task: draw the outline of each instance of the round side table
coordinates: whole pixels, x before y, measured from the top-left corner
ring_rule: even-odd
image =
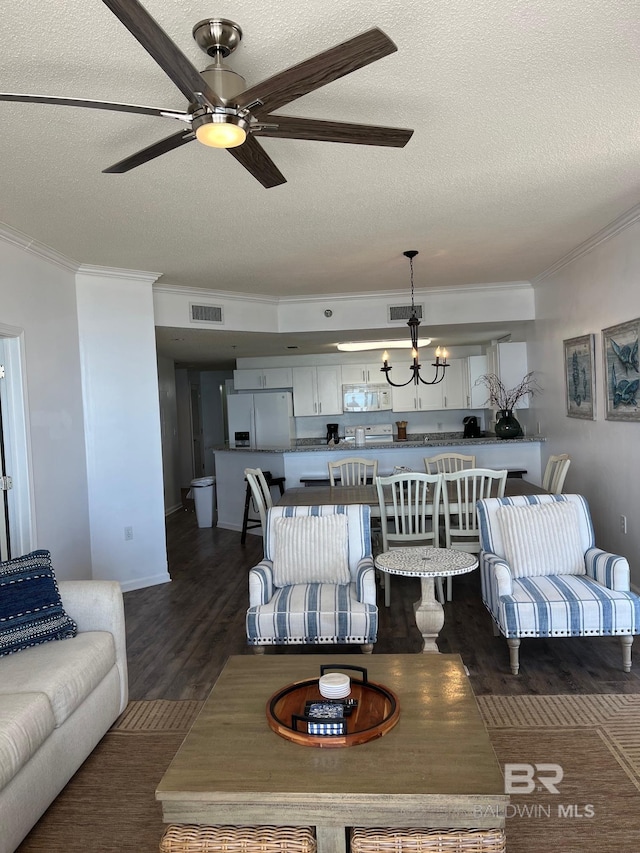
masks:
[[[467,573],[475,569],[479,565],[475,554],[453,549],[426,547],[421,546],[396,548],[378,555],[374,564],[379,570],[390,574],[421,577],[421,599],[414,604],[416,623],[423,638],[423,652],[438,652],[436,640],[444,622],[444,609],[435,596],[434,578]]]

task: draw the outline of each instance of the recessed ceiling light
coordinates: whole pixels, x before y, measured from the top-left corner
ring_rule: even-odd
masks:
[[[354,352],[379,349],[384,350],[399,348],[411,348],[413,342],[405,340],[356,342],[346,342],[337,344],[337,349],[341,351],[350,352]],[[425,346],[431,344],[431,339],[425,339],[421,342],[421,346]]]

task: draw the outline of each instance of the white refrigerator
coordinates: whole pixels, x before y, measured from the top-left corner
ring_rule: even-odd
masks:
[[[295,437],[295,423],[293,417],[292,393],[287,391],[250,394],[232,394],[227,397],[229,447],[248,447],[252,449],[267,449],[289,447],[291,442]]]

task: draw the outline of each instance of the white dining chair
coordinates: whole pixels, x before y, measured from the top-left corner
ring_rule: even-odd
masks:
[[[457,471],[476,467],[476,459],[475,455],[468,455],[456,453],[444,453],[433,456],[424,458],[425,469],[427,474],[446,473],[451,473]]]
[[[382,550],[386,551],[392,548],[425,545],[439,548],[439,519],[442,483],[442,474],[433,475],[410,472],[375,478],[382,528]],[[390,574],[382,573],[386,606],[390,606]],[[436,577],[436,587],[440,603],[444,601],[442,579]]]
[[[548,460],[544,473],[542,487],[551,494],[562,494],[564,483],[571,460],[568,454],[561,454],[559,455],[551,455]]]
[[[328,462],[328,468],[330,483],[331,487],[336,485],[335,475],[340,474],[340,485],[366,485],[369,481],[374,482],[377,475],[378,465],[378,461],[364,458],[354,457],[347,457],[334,462]]]
[[[476,509],[476,504],[479,500],[492,497],[504,497],[508,469],[499,470],[479,468],[463,470],[442,475],[443,481],[442,489],[445,536],[445,547],[476,554],[480,553],[480,534]],[[452,579],[450,575],[447,579],[447,600],[452,601]]]

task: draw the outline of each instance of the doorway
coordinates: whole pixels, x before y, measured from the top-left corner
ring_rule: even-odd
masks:
[[[26,397],[23,367],[23,345],[22,330],[0,325],[0,559],[4,560],[27,553],[32,550],[35,539],[33,528],[32,496],[29,447],[28,443]]]

